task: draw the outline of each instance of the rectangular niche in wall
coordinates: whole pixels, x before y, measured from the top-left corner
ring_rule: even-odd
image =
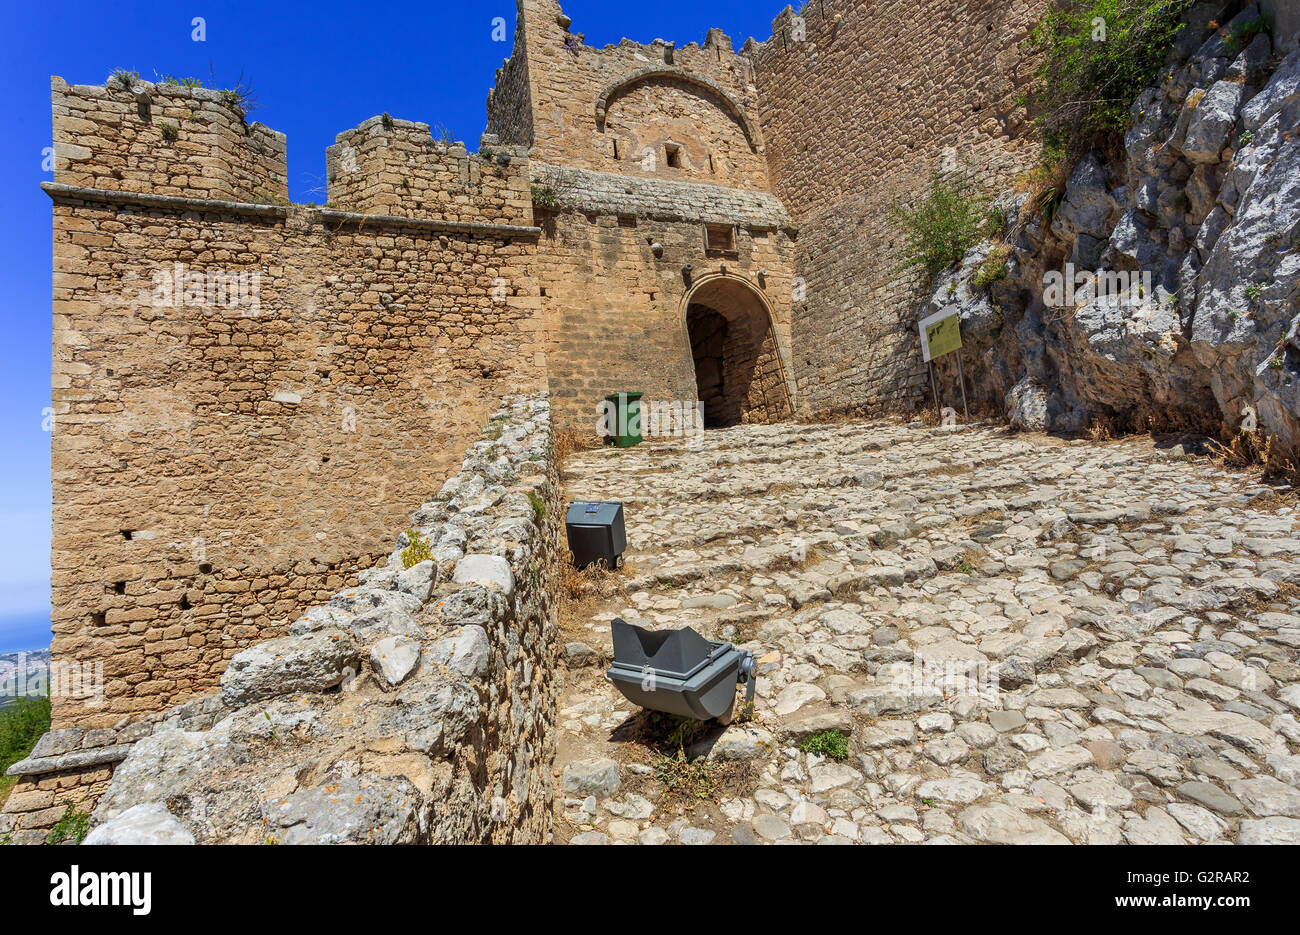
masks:
[[[704,228],[705,236],[705,248],[707,253],[736,253],[735,238],[735,229],[733,225],[717,224],[706,224]]]

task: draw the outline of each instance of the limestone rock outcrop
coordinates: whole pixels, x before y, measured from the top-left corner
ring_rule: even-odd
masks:
[[[1184,430],[1213,434],[1256,425],[1289,452],[1300,451],[1300,132],[1300,49],[1283,56],[1252,5],[1221,28],[1208,29],[1209,5],[1197,7],[1161,86],[1146,89],[1133,104],[1122,157],[1109,161],[1091,152],[1072,167],[1056,208],[1021,195],[1000,200],[1009,217],[1002,248],[986,242],[973,247],[958,268],[939,277],[923,314],[955,306],[961,317],[970,394],[987,408],[1000,409],[1016,427],[1076,433],[1098,422],[1135,430]],[[955,392],[955,368],[945,363],[939,370],[949,390]],[[999,271],[994,250],[1005,250],[1006,264]]]

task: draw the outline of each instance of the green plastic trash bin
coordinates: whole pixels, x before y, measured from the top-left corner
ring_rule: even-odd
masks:
[[[641,404],[642,392],[621,392],[605,396],[605,402],[612,404],[607,410],[607,433],[606,441],[620,448],[629,448],[642,442],[642,409]]]

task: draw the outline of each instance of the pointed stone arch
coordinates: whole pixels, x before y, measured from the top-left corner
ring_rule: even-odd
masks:
[[[613,81],[603,89],[595,104],[596,127],[599,132],[604,132],[606,116],[610,103],[620,94],[634,85],[661,80],[676,80],[706,90],[720,99],[728,113],[740,124],[752,152],[761,152],[761,138],[756,126],[733,96],[719,85],[711,80],[681,69],[653,66],[638,70]]]
[[[725,273],[709,273],[697,279],[682,300],[681,315],[692,357],[697,391],[704,405],[705,427],[719,427],[741,423],[785,421],[794,416],[795,391],[788,378],[789,369],[787,355],[777,331],[772,310],[763,292],[743,277]]]

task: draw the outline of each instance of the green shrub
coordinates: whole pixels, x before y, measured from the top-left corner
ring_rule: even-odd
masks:
[[[533,203],[542,208],[549,210],[556,210],[560,207],[558,197],[555,192],[550,186],[535,184],[531,186],[531,195]]]
[[[413,529],[408,529],[406,534],[410,544],[401,552],[400,557],[405,568],[409,569],[423,561],[431,559],[431,554],[427,539],[423,538]]]
[[[1073,157],[1085,148],[1097,134],[1116,136],[1123,133],[1129,123],[1128,109],[1141,90],[1156,83],[1167,55],[1183,25],[1182,17],[1194,0],[1066,0],[1060,8],[1051,8],[1026,40],[1027,49],[1041,56],[1033,87],[1021,100],[1037,112],[1035,118],[1050,145],[1065,145]],[[1098,42],[1098,22],[1104,22],[1104,39]]]
[[[70,840],[78,844],[82,843],[89,830],[90,812],[81,810],[77,805],[69,804],[60,819],[49,831],[47,835],[47,843],[54,845]]]
[[[1244,48],[1256,36],[1266,32],[1271,32],[1271,24],[1268,13],[1262,11],[1259,18],[1236,23],[1232,26],[1227,39],[1230,50],[1238,51]]]
[[[970,247],[984,237],[994,234],[996,219],[983,200],[968,193],[959,185],[946,182],[937,173],[932,179],[930,191],[920,203],[908,209],[897,203],[892,210],[893,217],[903,232],[905,238],[901,253],[901,267],[921,270],[931,277],[959,262]]]
[[[139,80],[139,76],[137,72],[124,69],[117,69],[112,72],[106,85],[111,86],[115,86],[123,90],[130,90]]]
[[[799,749],[804,752],[816,754],[838,760],[846,759],[849,753],[846,737],[838,730],[830,730],[805,738],[799,745]]]
[[[1005,279],[1008,274],[1008,260],[1009,252],[1004,248],[996,250],[980,264],[972,279],[973,285],[978,288],[987,288],[995,282]]]

